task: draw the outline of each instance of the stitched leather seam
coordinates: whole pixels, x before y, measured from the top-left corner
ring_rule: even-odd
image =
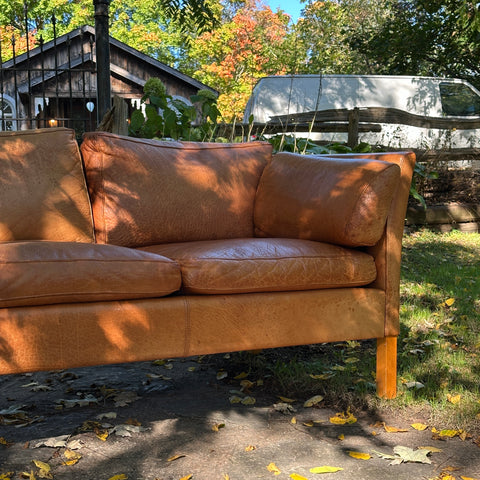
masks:
[[[173,260],[163,260],[151,259],[147,260],[137,259],[65,259],[45,259],[41,260],[29,259],[24,260],[7,261],[0,261],[0,265],[34,264],[46,264],[51,263],[55,264],[64,263],[92,263],[96,265],[104,263],[107,264],[114,263],[112,264],[118,263],[147,264],[147,265],[151,264],[152,266],[165,265],[173,267],[176,273],[178,266]]]
[[[85,296],[93,297],[109,295],[115,295],[113,296],[122,295],[134,296],[141,295],[155,295],[153,296],[161,295],[165,296],[178,290],[165,289],[164,291],[159,290],[145,291],[134,291],[130,290],[122,291],[118,290],[104,291],[80,292],[81,291],[74,292],[76,291],[57,293],[50,293],[25,295],[13,297],[9,296],[2,300],[0,296],[0,301],[11,300],[32,299],[36,298],[55,297]]]

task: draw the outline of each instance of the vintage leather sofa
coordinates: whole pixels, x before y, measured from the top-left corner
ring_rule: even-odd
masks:
[[[99,132],[85,133],[80,152],[73,130],[54,128],[0,134],[0,374],[144,360],[357,339],[377,338],[377,389],[380,396],[392,399],[396,393],[396,341],[399,331],[399,282],[402,233],[414,159],[410,152],[367,155],[306,156],[284,153],[273,155],[269,143],[217,144],[142,140]]]

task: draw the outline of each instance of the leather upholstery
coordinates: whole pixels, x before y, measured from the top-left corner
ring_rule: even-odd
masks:
[[[271,237],[301,238],[347,246],[361,246],[374,245],[380,238],[384,230],[387,214],[400,177],[400,170],[397,165],[376,160],[362,160],[336,159],[279,152],[265,169],[260,182],[255,204],[255,226],[257,236]]]
[[[37,240],[93,242],[94,238],[90,203],[86,187],[78,145],[72,130],[59,128],[0,133],[0,241],[27,240]]]
[[[160,297],[170,294],[180,289],[181,279],[179,266],[173,261],[163,257],[145,252],[114,246],[83,243],[27,241],[28,242],[10,242],[0,243],[0,307],[17,306],[33,306],[58,303],[68,303]]]
[[[237,239],[170,244],[145,247],[141,249],[173,259],[182,267],[182,291],[187,293],[202,294],[291,291],[366,285],[374,281],[376,277],[376,270],[373,257],[363,252],[318,242],[294,239],[274,239],[245,238]]]
[[[34,307],[0,308],[0,374],[41,370],[72,368],[81,366],[96,365],[167,358],[181,355],[185,350],[185,300],[181,297],[170,296],[160,299],[57,304]]]
[[[143,140],[96,132],[86,134],[82,147],[94,215],[93,219],[74,132],[62,128],[0,134],[0,374],[250,349],[369,338],[380,338],[377,356],[379,395],[393,397],[396,388],[395,341],[399,331],[398,311],[401,245],[405,212],[415,158],[411,152],[323,157],[277,154],[271,159],[271,145],[262,143],[238,144],[202,144]],[[95,242],[92,220],[98,236]]]
[[[235,144],[161,142],[117,136],[100,132],[86,133],[81,148],[84,158],[88,185],[92,202],[97,242],[128,246],[141,246],[155,244],[253,236],[253,208],[255,195],[261,173],[271,156],[272,146],[267,143],[258,142]]]
[[[79,303],[0,309],[0,374],[136,361],[253,349],[378,337],[383,335],[385,295],[382,290],[370,288],[343,288],[297,292],[258,293],[238,295],[204,295],[170,296],[164,298],[113,302]]]

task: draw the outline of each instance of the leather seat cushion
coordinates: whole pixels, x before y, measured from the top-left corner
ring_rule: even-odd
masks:
[[[12,242],[0,243],[0,307],[26,306],[65,303],[162,297],[180,289],[181,279],[180,268],[174,261],[154,254],[115,246],[68,242],[52,242],[33,241],[29,242]]]
[[[376,277],[376,269],[373,257],[360,251],[307,240],[271,238],[267,239],[252,238],[168,244],[145,247],[141,250],[155,253],[172,259],[179,263],[182,271],[182,292],[199,294],[218,294],[304,290],[359,286],[371,283]]]

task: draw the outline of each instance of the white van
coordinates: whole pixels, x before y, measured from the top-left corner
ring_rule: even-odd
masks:
[[[292,75],[288,76],[270,76],[260,79],[254,88],[244,113],[244,123],[248,123],[252,115],[255,124],[268,124],[272,117],[333,109],[352,109],[356,107],[383,107],[396,109],[413,114],[438,119],[451,119],[453,123],[446,128],[424,128],[398,124],[381,124],[381,132],[365,132],[359,134],[359,141],[399,148],[455,148],[480,146],[480,92],[465,80],[456,79],[410,76],[350,75]],[[336,141],[346,141],[347,133],[338,133],[316,132],[309,135],[313,140]],[[455,120],[479,120],[479,124],[466,130],[456,129]],[[297,134],[304,137],[307,133]]]

